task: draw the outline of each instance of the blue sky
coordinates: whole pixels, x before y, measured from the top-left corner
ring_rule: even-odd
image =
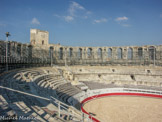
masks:
[[[0,0],[0,39],[5,40],[5,32],[9,31],[12,35],[8,39],[24,43],[29,43],[30,37],[30,28],[34,28],[49,31],[49,39],[50,43],[73,46],[123,46],[136,45],[140,46],[145,45],[162,45],[162,0]]]

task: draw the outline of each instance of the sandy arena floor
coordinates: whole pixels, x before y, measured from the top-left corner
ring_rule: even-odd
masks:
[[[83,107],[87,112],[90,112],[96,114],[94,117],[102,122],[162,122],[162,99],[158,98],[145,97],[125,96],[110,96],[108,97],[98,98],[91,101],[85,104]]]

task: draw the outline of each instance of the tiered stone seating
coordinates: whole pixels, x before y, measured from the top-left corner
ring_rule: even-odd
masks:
[[[107,88],[120,87],[114,84],[108,84],[102,83],[91,81],[82,81],[83,83],[87,85],[90,90],[101,89]]]
[[[64,84],[60,86],[56,89],[56,93],[58,97],[58,99],[59,99],[68,104],[69,104],[68,101],[69,98],[74,95],[79,93],[80,92],[82,91],[76,87],[71,85],[70,83],[65,83],[67,84]]]
[[[16,73],[16,74],[12,77],[18,81],[23,82],[28,82],[32,81],[33,78],[40,75],[43,75],[45,73],[41,70],[36,69],[38,70],[33,69],[33,72],[32,69],[29,70],[21,70]]]
[[[158,67],[143,67],[137,66],[131,67],[113,66],[99,67],[95,66],[91,67],[84,67],[74,66],[70,68],[73,72],[75,76],[75,80],[76,79],[79,81],[94,81],[102,83],[121,85],[130,84],[128,85],[133,85],[138,86],[136,85],[141,85],[146,86],[144,85],[150,86],[161,87],[162,83],[162,77],[161,72],[162,74],[162,69]]]
[[[57,75],[44,75],[46,76],[39,77],[39,78],[35,80],[35,83],[39,86],[44,88],[53,89],[57,88],[58,86],[63,84],[67,82],[61,77],[63,76]]]
[[[9,112],[11,116],[11,110],[16,116],[35,117],[36,117],[37,120],[32,120],[35,121],[58,121],[56,122],[62,121],[60,120],[64,118],[59,118],[58,120],[58,116],[52,117],[51,113],[48,113],[49,109],[45,107],[50,103],[50,101],[46,102],[45,101],[38,98],[35,98],[31,96],[25,95],[15,92],[4,89],[0,89],[0,93],[2,93],[2,95],[0,95],[0,110],[5,111],[3,112],[4,113],[0,112],[0,115],[3,115]],[[21,72],[13,72],[4,76],[3,79],[0,79],[0,85],[7,87],[8,87],[22,91],[27,92],[32,92],[27,90],[22,87],[22,86],[23,85],[18,83],[23,81],[20,81],[23,79],[19,78]],[[59,78],[55,79],[54,78],[54,76],[52,80],[52,75],[51,75],[48,80],[49,80],[48,83],[52,82],[54,86],[53,79],[59,82]],[[23,84],[28,86],[30,89],[30,85],[33,85],[29,82],[25,82],[24,80]],[[40,73],[37,73],[34,71],[30,73],[33,74],[31,73],[35,74],[32,76],[37,77],[38,74],[41,75]],[[23,73],[29,73],[31,72],[29,71],[25,72]],[[43,109],[42,108],[42,107],[46,108],[46,111]],[[57,111],[57,107],[55,107],[55,111]],[[62,80],[61,82],[66,82]],[[43,85],[45,88],[46,86],[45,84],[45,86]],[[46,90],[46,88],[43,89]],[[45,83],[47,83],[46,81]]]

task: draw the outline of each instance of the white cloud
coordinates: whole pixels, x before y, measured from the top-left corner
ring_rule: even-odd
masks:
[[[106,18],[102,18],[100,19],[96,19],[92,22],[95,23],[104,23],[108,21]]]
[[[83,6],[78,3],[73,1],[74,2],[70,2],[70,4],[67,10],[67,14],[66,15],[62,15],[54,14],[55,17],[65,20],[66,22],[70,22],[75,20],[77,18],[81,19],[85,19],[89,18],[89,16],[93,13],[90,11],[86,10]]]
[[[34,17],[31,22],[31,24],[38,25],[40,25],[40,23],[37,18]]]
[[[128,21],[128,17],[124,16],[122,17],[117,17],[115,20],[118,24],[124,27],[130,27],[131,25],[127,23]]]
[[[91,16],[92,12],[90,11],[86,11],[84,16],[82,17],[85,19],[89,18]]]
[[[91,11],[87,11],[86,14],[88,14],[88,15],[93,13]]]
[[[68,11],[71,16],[75,16],[76,11],[79,10],[85,10],[85,8],[76,2],[73,1],[70,5]]]
[[[114,20],[119,22],[122,21],[127,21],[128,19],[128,17],[124,16],[123,17],[119,17]]]
[[[74,19],[74,17],[72,16],[66,15],[68,16],[62,16],[55,14],[54,15],[55,17],[65,20],[67,22],[73,21]]]
[[[69,22],[72,21],[77,18],[87,19],[90,15],[92,12],[91,12],[87,10],[81,5],[79,3],[72,1],[74,2],[71,2],[67,11],[69,13],[65,16],[63,16],[65,21]]]
[[[64,16],[65,21],[69,22],[74,20],[75,19],[71,16]]]
[[[59,18],[63,17],[57,14],[52,15],[58,18]]]

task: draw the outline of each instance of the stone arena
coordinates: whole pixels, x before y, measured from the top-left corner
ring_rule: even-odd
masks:
[[[109,122],[107,121],[114,122],[149,122],[147,121],[154,122],[159,122],[162,120],[161,115],[162,117],[162,111],[161,113],[162,107],[162,99],[151,98],[143,97],[132,97],[120,96],[117,96],[113,97],[106,97],[98,99],[95,99],[87,103],[84,107],[86,111],[91,112],[96,114],[95,117],[99,120],[103,122]]]
[[[82,121],[87,122],[91,121],[98,122],[105,122],[110,121],[114,122],[119,121],[123,122],[130,121],[141,121],[145,122],[152,121],[162,121],[162,98],[162,45],[131,46],[117,47],[79,47],[65,46],[58,44],[49,44],[49,32],[36,29],[30,29],[30,44],[25,44],[14,41],[8,41],[0,40],[0,117],[0,121],[7,120],[14,120],[18,121],[25,120],[29,121],[72,122],[80,122]]]

